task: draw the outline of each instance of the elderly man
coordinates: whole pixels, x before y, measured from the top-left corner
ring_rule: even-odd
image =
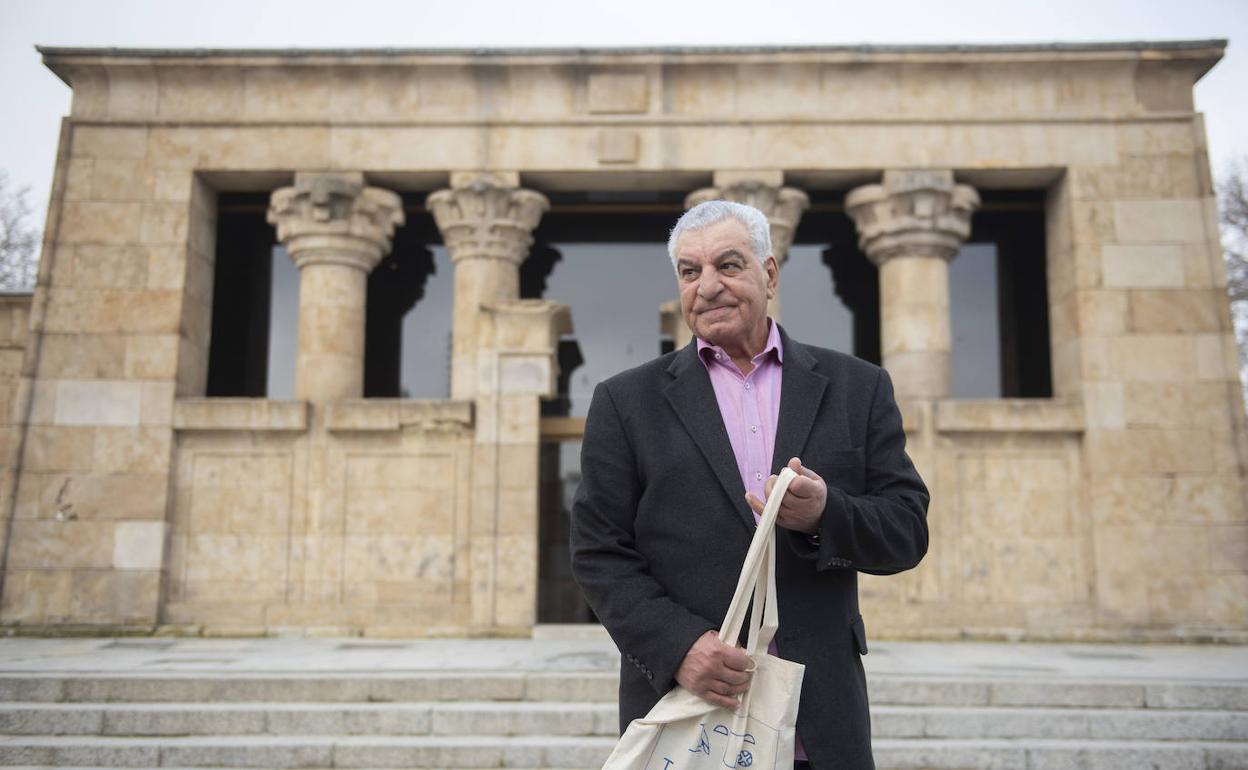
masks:
[[[620,727],[644,715],[676,682],[711,703],[732,708],[749,685],[751,663],[741,649],[718,642],[715,631],[729,604],[762,503],[783,464],[799,472],[780,508],[776,571],[780,624],[772,652],[806,666],[798,717],[797,766],[820,770],[873,768],[867,695],[860,655],[867,653],[865,630],[858,606],[856,573],[890,574],[914,567],[926,553],[928,493],[906,453],[903,428],[887,372],[857,358],[793,341],[766,312],[780,280],[766,217],[754,208],[726,201],[708,201],[686,212],[675,225],[669,241],[684,317],[696,337],[688,346],[606,380],[596,388],[587,419],[582,450],[582,482],[574,501],[571,539],[574,573],[589,602],[621,651]]]

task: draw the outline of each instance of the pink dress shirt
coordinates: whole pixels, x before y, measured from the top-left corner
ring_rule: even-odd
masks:
[[[751,358],[754,369],[744,375],[728,354],[721,348],[698,338],[697,345],[699,356],[707,370],[745,489],[761,500],[766,500],[765,487],[770,471],[780,407],[783,352],[777,325],[769,318],[769,334],[763,351]],[[804,761],[807,757],[799,736],[795,744],[795,760]],[[774,639],[768,649],[772,655],[778,654]]]

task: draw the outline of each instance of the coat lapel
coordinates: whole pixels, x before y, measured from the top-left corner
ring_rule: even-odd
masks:
[[[814,371],[817,361],[802,345],[791,340],[781,327],[780,333],[784,351],[784,357],[779,418],[774,445],[772,472],[776,473],[794,456],[800,457],[811,431],[828,383],[828,378]]]
[[[717,400],[706,369],[698,359],[695,339],[677,354],[666,372],[673,378],[664,389],[664,395],[710,466],[743,523],[752,531],[756,527],[753,514],[745,500],[745,489],[740,478],[734,454],[719,409]]]

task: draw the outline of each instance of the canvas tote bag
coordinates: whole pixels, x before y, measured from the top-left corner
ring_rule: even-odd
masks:
[[[779,625],[775,579],[775,524],[780,502],[796,474],[787,467],[782,470],[767,501],[744,562],[732,600],[718,636],[721,642],[735,645],[747,613],[750,617],[746,650],[755,664],[750,689],[741,696],[740,707],[735,711],[710,704],[678,685],[661,699],[644,718],[632,721],[605,764],[602,770],[710,770],[717,768],[763,770],[791,770],[793,764],[795,727],[804,666],[772,656],[766,651]],[[754,611],[748,611],[752,595]]]

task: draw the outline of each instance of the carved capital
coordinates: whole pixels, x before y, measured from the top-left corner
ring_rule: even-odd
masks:
[[[392,192],[378,188],[366,187],[362,173],[320,173],[298,172],[293,187],[280,188],[272,193],[266,221],[276,226],[279,240],[285,245],[292,260],[301,268],[308,264],[321,263],[344,264],[369,272],[390,249],[394,229],[405,221],[400,198]]]
[[[506,178],[495,175],[480,175],[467,179],[455,178],[456,186],[429,194],[425,205],[432,213],[453,261],[457,262],[463,259],[496,259],[518,264],[524,261],[533,242],[532,232],[549,206],[547,198],[540,193],[514,186]]]
[[[867,185],[854,189],[846,197],[844,206],[858,228],[860,249],[878,266],[897,256],[917,256],[952,260],[970,232],[970,217],[981,200],[973,187],[954,183],[952,172],[947,170],[891,170],[884,173],[882,184]]]
[[[727,200],[749,205],[763,212],[769,221],[773,253],[779,263],[783,263],[787,258],[795,230],[805,209],[809,207],[809,198],[804,192],[796,188],[780,186],[765,180],[746,177],[733,179],[729,184],[696,190],[686,197],[685,204],[687,209],[709,200]]]

